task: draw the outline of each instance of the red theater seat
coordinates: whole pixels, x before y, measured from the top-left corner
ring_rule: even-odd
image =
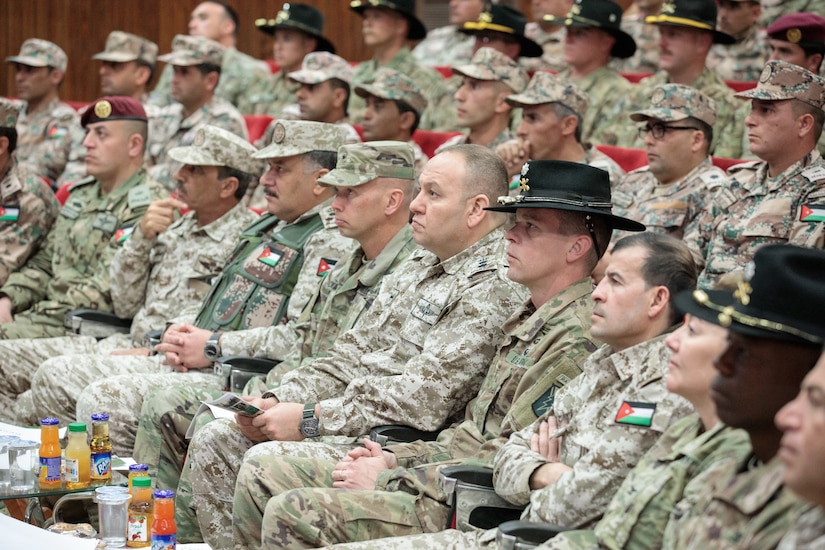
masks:
[[[647,158],[645,150],[607,145],[597,145],[596,148],[600,151],[613,159],[617,163],[627,172],[637,169],[648,164]]]
[[[275,118],[269,115],[242,115],[246,124],[250,142],[253,143],[263,136],[264,133],[269,124]]]

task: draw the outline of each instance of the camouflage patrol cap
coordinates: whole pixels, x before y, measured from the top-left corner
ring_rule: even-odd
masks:
[[[263,169],[262,163],[251,156],[258,150],[246,140],[224,129],[209,125],[203,125],[196,130],[192,145],[176,147],[170,150],[168,154],[173,160],[194,166],[225,166],[251,174],[259,175]]]
[[[475,52],[469,64],[452,67],[454,73],[479,80],[490,81],[501,81],[515,92],[521,92],[528,83],[529,77],[526,71],[514,60],[508,56],[490,47],[482,47]]]
[[[130,120],[147,122],[147,115],[141,103],[132,97],[124,96],[106,96],[98,99],[88,106],[81,116],[81,125],[84,129],[89,124],[119,120]]]
[[[8,56],[5,61],[35,67],[51,67],[65,72],[68,60],[65,51],[54,43],[44,40],[35,38],[31,38],[23,42],[20,52],[17,56]]]
[[[799,66],[780,60],[774,60],[767,63],[761,74],[756,88],[737,93],[735,97],[766,100],[773,101],[791,99],[796,99],[825,111],[825,78],[815,74]]]
[[[370,95],[383,99],[397,101],[403,101],[420,115],[426,107],[428,102],[415,82],[405,75],[392,69],[386,68],[381,68],[376,73],[374,81],[369,84],[363,84],[355,87],[354,91],[359,96],[365,98]]]
[[[695,88],[679,84],[665,84],[655,87],[651,97],[651,108],[629,114],[631,119],[638,122],[653,119],[669,122],[678,121],[691,117],[712,126],[716,120],[716,105],[714,101]]]
[[[324,151],[337,152],[340,147],[346,143],[347,135],[346,129],[340,125],[310,121],[276,120],[274,124],[271,143],[254,154],[253,158],[259,159],[282,158],[302,154],[313,151]]]
[[[173,40],[172,45],[172,52],[158,57],[158,60],[179,66],[194,66],[204,64],[211,64],[221,67],[226,47],[217,42],[200,36],[176,35]]]
[[[22,107],[20,103],[9,99],[0,97],[0,127],[7,128],[15,128],[21,107]]]
[[[121,31],[112,31],[109,35],[106,42],[105,50],[92,56],[93,59],[118,63],[136,61],[154,67],[157,59],[158,47],[155,43],[142,37]]]
[[[802,47],[820,47],[825,46],[825,17],[813,13],[803,12],[789,14],[779,18],[767,28],[766,33],[770,38],[796,44]]]
[[[514,107],[520,107],[528,105],[537,105],[551,103],[560,103],[580,116],[584,118],[589,102],[589,96],[575,85],[565,82],[548,72],[539,71],[534,74],[526,89],[521,93],[508,96],[505,100]]]
[[[408,143],[397,141],[375,141],[370,142],[343,145],[338,151],[338,161],[335,169],[318,179],[318,183],[341,187],[356,187],[380,177],[414,180],[414,154],[412,146]]]
[[[292,72],[287,75],[289,79],[304,84],[314,85],[335,78],[339,79],[349,84],[352,78],[352,68],[346,60],[334,54],[327,52],[311,52],[304,57],[301,70]]]

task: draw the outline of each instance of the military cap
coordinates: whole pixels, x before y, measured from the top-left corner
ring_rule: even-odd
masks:
[[[105,50],[92,56],[92,59],[119,63],[135,61],[154,67],[157,59],[158,46],[153,42],[142,37],[121,31],[112,31],[108,36],[106,41]]]
[[[370,142],[343,145],[339,148],[336,168],[320,178],[318,182],[326,185],[342,187],[356,187],[380,177],[414,180],[414,166],[415,162],[413,148],[409,143],[397,141],[374,141]]]
[[[0,97],[0,127],[7,128],[16,128],[17,120],[22,106],[19,102],[6,98]]]
[[[180,35],[176,35],[173,40],[172,45],[172,52],[158,57],[159,60],[178,66],[194,66],[204,64],[209,64],[218,66],[222,65],[225,47],[217,42],[200,36]]]
[[[409,24],[407,39],[414,40],[419,40],[425,38],[427,33],[424,25],[418,18],[415,13],[415,0],[352,0],[350,3],[350,8],[361,16],[367,8],[382,8],[396,11],[406,18]]]
[[[313,151],[324,151],[337,152],[340,147],[346,143],[347,133],[342,126],[333,124],[309,121],[276,120],[274,124],[271,143],[254,154],[254,158],[259,159],[280,158],[302,154]]]
[[[311,52],[304,57],[301,70],[291,72],[287,75],[289,79],[304,84],[317,84],[335,78],[339,79],[349,84],[352,78],[352,68],[346,60],[334,54],[327,52]]]
[[[255,21],[256,28],[274,37],[277,29],[288,29],[300,31],[316,39],[317,45],[314,51],[327,51],[335,54],[335,47],[328,39],[323,36],[324,18],[322,13],[314,7],[305,3],[290,2],[285,3],[274,19],[260,18]]]
[[[646,226],[638,222],[612,214],[612,202],[609,176],[606,171],[584,164],[564,161],[546,160],[529,161],[523,165],[519,184],[520,194],[514,197],[506,196],[498,198],[499,206],[489,207],[485,210],[504,212],[514,212],[520,208],[539,208],[574,211],[601,216],[615,229],[630,231],[644,231]]]
[[[662,84],[655,87],[651,96],[651,108],[629,114],[631,119],[638,122],[653,119],[669,122],[681,121],[689,117],[699,120],[713,127],[716,120],[716,106],[714,101],[698,90],[689,86],[678,84]]]
[[[543,20],[548,23],[561,24],[567,27],[597,28],[606,32],[615,38],[615,42],[611,50],[610,55],[617,58],[627,58],[633,56],[636,50],[636,44],[634,39],[620,28],[622,16],[622,7],[610,0],[576,0],[568,13],[563,19],[550,14],[544,15]]]
[[[475,22],[465,22],[460,31],[466,34],[475,34],[482,31],[497,31],[512,36],[521,46],[519,56],[524,57],[542,57],[543,49],[539,44],[525,36],[525,31],[527,19],[520,11],[505,5],[488,3]]]
[[[119,120],[131,120],[147,122],[147,115],[141,103],[135,99],[127,96],[106,96],[96,100],[86,108],[81,117],[81,124],[84,128],[89,124]]]
[[[375,79],[370,84],[363,84],[355,87],[354,92],[359,96],[365,98],[370,95],[386,100],[401,101],[407,104],[420,115],[425,109],[428,104],[427,100],[413,80],[398,71],[384,67],[378,70],[375,75]]]
[[[8,56],[5,61],[35,67],[51,67],[65,72],[67,65],[68,58],[64,50],[55,44],[45,40],[33,38],[24,41],[17,56]]]
[[[717,8],[715,0],[666,0],[658,14],[654,16],[647,16],[644,21],[649,24],[687,27],[712,32],[714,43],[725,44],[733,44],[736,39],[726,33],[716,30],[717,18]]]
[[[788,42],[804,47],[825,46],[825,17],[813,13],[804,12],[788,14],[779,18],[767,28],[766,33],[770,38]]]
[[[168,156],[176,161],[193,166],[224,166],[251,174],[259,175],[263,168],[262,163],[251,156],[258,150],[246,140],[224,129],[209,125],[202,125],[196,131],[192,145],[175,147],[169,151]]]
[[[737,93],[735,97],[774,101],[778,100],[795,99],[802,101],[819,109],[825,110],[825,78],[815,74],[799,66],[780,60],[774,60],[767,63],[761,74],[756,88]]]
[[[472,58],[470,64],[452,67],[454,73],[479,80],[490,81],[500,81],[507,85],[515,92],[521,92],[527,84],[529,79],[528,73],[515,61],[508,56],[490,47],[484,47],[478,49]]]
[[[588,94],[573,84],[562,80],[549,72],[537,71],[533,76],[527,87],[522,93],[508,96],[505,100],[514,107],[522,107],[526,105],[537,105],[551,103],[559,103],[570,109],[581,117],[585,116],[589,102]]]
[[[751,336],[821,346],[825,339],[825,316],[821,315],[825,307],[825,288],[822,283],[822,274],[825,270],[825,252],[786,244],[776,244],[762,246],[756,252],[752,262],[746,266],[743,280],[735,291],[725,290],[699,290],[682,292],[674,297],[674,304],[682,311],[726,328],[731,331]]]

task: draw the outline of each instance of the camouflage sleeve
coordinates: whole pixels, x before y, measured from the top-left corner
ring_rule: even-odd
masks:
[[[221,349],[224,355],[234,355],[263,357],[276,360],[284,360],[292,350],[299,336],[294,323],[288,322],[274,326],[253,328],[244,330],[225,332],[221,338]]]
[[[85,130],[78,124],[70,126],[69,132],[71,144],[66,165],[56,182],[55,188],[58,188],[64,184],[77,182],[86,177],[85,157],[86,153],[86,149],[83,143],[85,136]]]
[[[144,236],[138,222],[131,236],[114,254],[109,268],[112,302],[114,311],[117,316],[123,318],[132,318],[144,305],[145,301],[147,284],[151,267],[150,262],[150,254],[155,241]]]
[[[421,118],[420,128],[424,129],[438,131],[455,131],[457,127],[457,113],[453,97],[454,93],[446,84],[447,81],[436,74],[435,79],[428,88],[422,90],[428,101],[428,105]]]
[[[535,470],[547,463],[546,459],[538,453],[531,451],[530,446],[533,434],[537,432],[542,417],[523,429],[512,433],[506,444],[499,450],[494,459],[494,485],[498,494],[509,501],[519,505],[529,504],[531,491],[529,484],[529,480]]]
[[[150,95],[150,99],[149,100],[151,104],[160,107],[165,107],[173,102],[171,95],[171,80],[173,73],[172,65],[167,64],[162,71],[154,88]]]
[[[694,219],[685,227],[685,231],[682,239],[690,250],[696,262],[697,270],[701,271],[706,263],[708,247],[710,242],[716,217],[721,211],[717,203],[715,194],[711,199],[707,201],[702,209]]]
[[[35,303],[39,301],[45,296],[48,285],[53,276],[52,259],[55,248],[55,231],[50,231],[46,238],[44,246],[40,248],[36,254],[28,259],[23,267],[15,272],[11,273],[6,283],[0,290],[0,295],[5,295],[11,299],[14,313],[28,309]]]
[[[209,124],[223,128],[249,141],[249,134],[244,120],[238,111],[233,109],[233,110],[223,112],[209,121]]]
[[[717,106],[717,116],[714,130],[719,133],[714,136],[715,145],[713,149],[713,154],[718,157],[731,158],[740,158],[743,154],[743,147],[742,136],[744,132],[744,120],[750,110],[750,103],[740,101],[732,97],[732,93],[729,89],[724,92],[731,94],[727,100],[720,100],[719,96],[714,98]]]
[[[794,219],[793,217],[788,243],[809,248],[821,249],[825,248],[825,221],[816,220],[812,221],[805,221],[805,216],[803,210],[815,206],[819,208],[825,208],[825,182],[819,182],[819,187],[811,191],[804,199],[800,201],[800,211],[796,213]]]
[[[79,146],[78,137],[83,135],[83,131],[79,123],[79,115],[70,107],[62,104],[46,127],[45,134],[42,141],[28,157],[21,160],[21,164],[25,164],[32,172],[46,177],[56,183],[64,171],[69,160],[70,154],[74,147]],[[79,137],[80,143],[83,137]]]

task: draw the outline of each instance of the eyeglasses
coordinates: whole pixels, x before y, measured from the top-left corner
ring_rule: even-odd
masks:
[[[648,133],[652,133],[654,139],[659,140],[663,139],[667,131],[674,130],[687,130],[698,131],[698,128],[687,126],[669,126],[659,123],[655,123],[653,124],[648,124],[638,129],[638,134],[640,139],[644,139]]]

